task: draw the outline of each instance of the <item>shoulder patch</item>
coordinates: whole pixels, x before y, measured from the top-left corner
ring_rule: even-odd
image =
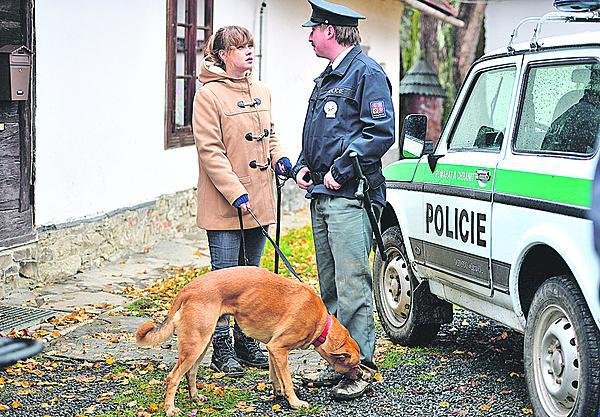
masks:
[[[374,119],[385,117],[386,115],[385,105],[383,100],[376,100],[378,101],[374,101],[370,102],[370,103],[371,114]]]

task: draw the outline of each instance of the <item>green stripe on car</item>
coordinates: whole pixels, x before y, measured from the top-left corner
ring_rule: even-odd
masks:
[[[496,186],[493,192],[584,207],[591,207],[592,180],[586,179],[502,169],[496,171],[492,168],[463,165],[457,165],[438,163],[433,174],[426,163],[421,163],[417,165],[417,161],[403,161],[387,166],[384,171],[387,180],[396,181],[411,181],[423,183],[446,185],[467,188],[484,191],[492,191],[492,187]],[[476,173],[479,168],[490,172],[490,179],[487,183],[478,181]],[[496,176],[494,185],[494,173]]]

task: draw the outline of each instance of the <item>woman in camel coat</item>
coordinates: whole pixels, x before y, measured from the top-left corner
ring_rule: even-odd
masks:
[[[243,261],[241,246],[241,233],[238,210],[243,213],[245,252],[249,265],[259,265],[266,239],[247,210],[251,209],[263,225],[275,224],[275,208],[273,192],[273,169],[278,175],[291,171],[291,163],[282,153],[274,131],[271,116],[271,98],[269,90],[261,83],[250,76],[254,61],[253,38],[247,29],[236,26],[228,26],[220,29],[208,40],[199,77],[202,85],[195,95],[193,115],[193,128],[198,155],[199,169],[197,225],[207,230],[212,270],[240,265]],[[255,341],[244,335],[239,327],[234,326],[234,346],[229,335],[229,316],[224,316],[219,320],[213,339],[212,368],[232,376],[243,375],[243,369],[240,362],[251,366],[268,367],[268,360]]]

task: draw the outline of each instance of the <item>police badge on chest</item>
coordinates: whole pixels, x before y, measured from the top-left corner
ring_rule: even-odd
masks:
[[[338,110],[338,106],[336,102],[329,100],[331,101],[327,101],[324,105],[324,111],[326,115],[326,118],[335,118]]]

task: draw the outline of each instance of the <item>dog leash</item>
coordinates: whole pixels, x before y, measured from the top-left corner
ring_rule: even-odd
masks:
[[[241,237],[241,246],[243,259],[242,260],[242,265],[240,266],[244,266],[248,265],[248,260],[246,255],[245,242],[245,238],[243,222],[242,217],[242,211],[240,207],[237,208],[238,213],[238,217],[240,225]],[[240,263],[238,260],[238,264]]]
[[[300,282],[304,282],[294,269],[291,264],[275,242],[268,234],[263,226],[259,221],[257,217],[249,207],[248,211],[255,221],[259,227],[262,233],[270,242],[273,246],[276,252],[282,260],[287,268]]]
[[[282,188],[287,178],[281,182],[279,175],[275,174],[276,189],[277,195],[277,200],[276,223],[276,228],[275,241],[278,247],[280,241],[281,221],[281,200]],[[274,260],[274,273],[278,275],[279,259],[279,255],[278,251],[275,251]]]

